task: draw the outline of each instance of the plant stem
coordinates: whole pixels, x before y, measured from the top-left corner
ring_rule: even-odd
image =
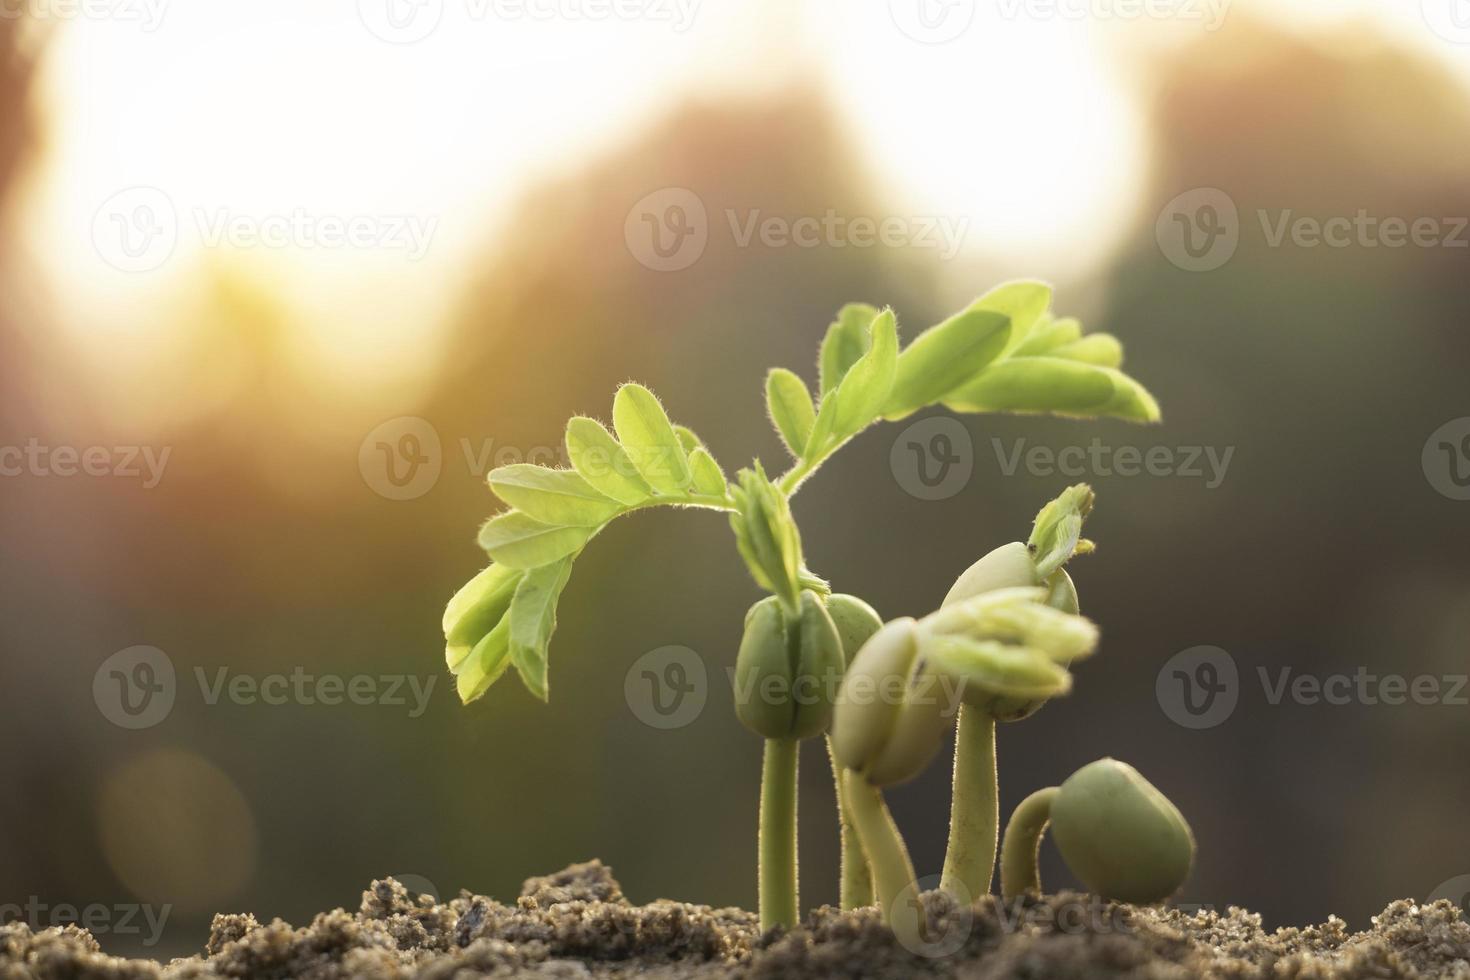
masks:
[[[971,901],[990,892],[998,842],[999,817],[994,718],[979,709],[967,705],[961,707],[957,725],[950,832],[941,887],[959,898]]]
[[[1052,802],[1058,791],[1058,787],[1049,787],[1030,794],[1014,811],[1006,827],[1001,855],[1001,888],[1003,897],[1008,900],[1027,891],[1041,892],[1038,854],[1042,837],[1049,822]]]
[[[865,855],[847,802],[842,769],[836,759],[830,735],[826,738],[834,779],[840,830],[840,903],[843,911],[873,905],[873,886],[870,866]]]
[[[908,851],[878,788],[871,785],[860,774],[846,769],[843,774],[844,795],[871,869],[875,894],[883,920],[898,925],[895,919],[909,920],[917,904],[917,880]]]
[[[795,739],[767,739],[765,743],[759,811],[759,849],[758,882],[760,927],[764,931],[776,925],[795,926],[798,918],[797,840],[797,780],[799,744]]]

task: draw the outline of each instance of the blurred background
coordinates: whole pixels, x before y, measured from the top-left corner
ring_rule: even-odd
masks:
[[[510,677],[465,709],[444,669],[440,617],[446,599],[485,563],[473,535],[495,505],[482,476],[507,461],[554,462],[570,414],[607,415],[619,381],[648,383],[726,466],[786,462],[762,411],[763,372],[778,363],[814,379],[817,343],[843,302],[891,303],[908,338],[1012,276],[1053,281],[1059,309],[1125,341],[1129,369],[1163,404],[1160,427],[967,415],[946,444],[894,424],[871,429],[806,486],[795,504],[812,568],[890,616],[928,612],[971,560],[1026,533],[1035,510],[1068,483],[1089,479],[1100,495],[1088,532],[1100,547],[1071,570],[1105,641],[1069,696],[999,735],[1002,810],[1103,754],[1128,759],[1178,803],[1199,836],[1199,863],[1182,901],[1250,907],[1274,927],[1342,916],[1356,929],[1387,904],[1468,874],[1470,602],[1470,330],[1470,11],[1461,0],[1127,0],[529,1],[24,0],[0,16],[0,745],[0,904],[44,927],[66,906],[96,906],[104,949],[166,957],[199,950],[215,910],[306,922],[387,873],[512,900],[522,879],[598,855],[631,896],[754,906],[759,742],[734,721],[728,677],[745,608],[758,597],[717,514],[661,511],[614,524],[577,562],[552,646],[550,704],[539,704]],[[647,652],[686,646],[707,666],[707,705],[676,731],[645,725],[623,682]],[[802,901],[836,901],[836,839],[825,754],[811,742],[802,768]],[[888,795],[922,875],[940,871],[948,806],[947,765]],[[1180,709],[1179,665],[1199,681],[1203,655],[1227,689],[1205,718]],[[940,490],[914,477],[912,445],[941,450],[961,471]],[[1282,677],[1353,678],[1335,699],[1276,693]],[[1434,679],[1433,695],[1395,705],[1385,677]],[[1124,465],[1128,446],[1155,456],[1151,470]],[[1048,847],[1049,885],[1071,883]]]

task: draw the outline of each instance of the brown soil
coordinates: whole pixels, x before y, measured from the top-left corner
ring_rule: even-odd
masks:
[[[919,977],[998,978],[1302,978],[1394,978],[1443,977],[1470,980],[1470,926],[1447,900],[1423,906],[1402,899],[1389,905],[1366,932],[1352,933],[1335,916],[1321,925],[1262,932],[1259,917],[1234,907],[1225,913],[1132,907],[1072,892],[1004,904],[989,896],[972,906],[957,906],[937,892],[923,896],[929,924],[924,949],[906,948],[871,910],[842,913],[827,906],[814,912],[799,929],[760,934],[752,913],[662,900],[638,907],[629,903],[608,868],[596,860],[528,881],[512,906],[466,892],[444,904],[410,894],[393,878],[373,882],[356,913],[337,910],[319,915],[304,929],[277,920],[263,925],[249,914],[217,915],[203,954],[166,963],[106,957],[90,934],[73,926],[34,933],[22,922],[0,927],[0,980],[248,978],[471,980],[476,977],[597,978],[636,975],[654,978]]]

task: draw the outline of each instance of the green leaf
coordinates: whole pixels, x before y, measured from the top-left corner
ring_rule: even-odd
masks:
[[[477,643],[455,670],[457,692],[462,702],[466,704],[478,699],[505,671],[510,664],[509,647],[510,619],[506,616],[493,630]]]
[[[768,479],[758,460],[753,469],[743,469],[737,474],[739,482],[732,492],[736,508],[729,518],[736,537],[737,548],[756,582],[767,591],[781,596],[794,607],[801,590],[801,577],[804,566],[799,532],[790,512],[788,498]]]
[[[893,386],[882,414],[894,421],[937,402],[966,383],[1005,352],[1043,315],[1051,300],[1052,288],[1041,282],[1013,282],[997,287],[973,302],[968,308],[920,334],[899,356]]]
[[[702,439],[689,427],[679,424],[673,426],[676,437],[686,453],[692,453],[696,449],[705,445]]]
[[[1028,357],[1003,361],[987,369],[972,383],[945,399],[945,404],[957,411],[1044,413],[1083,418],[1110,416],[1135,421],[1158,421],[1159,411],[1156,402],[1137,382],[1113,369],[1055,357]]]
[[[804,382],[795,373],[783,368],[774,368],[768,373],[766,387],[767,407],[774,425],[793,457],[800,459],[809,440],[816,415],[811,396]]]
[[[511,660],[526,687],[542,701],[548,700],[548,646],[556,625],[556,613],[558,600],[570,576],[574,554],[528,572],[517,588],[507,617],[510,623],[509,651]]]
[[[528,570],[552,563],[578,550],[597,529],[583,526],[571,527],[542,523],[517,511],[512,510],[493,518],[484,525],[479,533],[479,544],[495,561],[517,569]]]
[[[698,493],[710,496],[722,497],[726,495],[728,487],[726,478],[719,466],[707,449],[701,446],[691,451],[689,458],[693,482],[693,490]]]
[[[686,452],[662,406],[652,392],[640,385],[631,383],[621,386],[615,397],[613,411],[614,429],[626,452],[643,478],[658,492],[668,494],[682,493],[690,484],[691,478]]]
[[[568,421],[565,442],[571,465],[586,482],[606,496],[626,505],[635,505],[643,502],[653,495],[652,489],[638,472],[622,447],[600,422],[590,418],[578,416]]]
[[[492,564],[459,589],[446,606],[443,618],[443,629],[448,647],[465,647],[464,652],[493,628],[505,614],[521,576],[521,572],[499,564]]]
[[[1057,347],[1074,342],[1082,336],[1082,326],[1076,318],[1059,318],[1043,317],[1015,348],[1011,356],[1017,357],[1046,355]]]
[[[832,448],[868,425],[878,416],[890,394],[896,369],[898,340],[896,320],[891,310],[885,310],[872,322],[869,349],[847,372],[836,390],[825,395],[803,457],[809,460],[819,459]]]
[[[605,496],[574,471],[552,469],[531,464],[519,463],[498,468],[489,473],[488,482],[495,493],[507,504],[535,520],[548,524],[578,526],[598,526],[604,524],[622,511],[623,505]]]
[[[1123,347],[1116,338],[1108,334],[1100,333],[1089,335],[1057,347],[1050,351],[1050,356],[1074,360],[1110,368],[1119,368],[1123,360]]]
[[[848,371],[868,350],[871,323],[879,314],[878,308],[862,303],[851,303],[841,308],[835,321],[830,325],[821,345],[819,362],[820,382],[819,394],[823,396],[836,389]]]

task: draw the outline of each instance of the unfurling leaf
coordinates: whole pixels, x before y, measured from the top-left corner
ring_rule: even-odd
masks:
[[[1110,368],[1119,368],[1123,360],[1123,351],[1121,343],[1112,335],[1099,333],[1088,335],[1072,342],[1062,345],[1050,351],[1050,356],[1074,360]]]
[[[721,469],[708,450],[701,446],[690,451],[689,459],[693,482],[693,490],[697,493],[709,496],[724,497],[728,488],[726,479]]]
[[[743,469],[738,473],[739,485],[732,489],[736,508],[730,516],[731,525],[736,537],[737,548],[756,582],[763,588],[782,597],[794,608],[800,592],[803,563],[799,533],[790,512],[788,498],[767,478],[758,461],[753,469]]]
[[[482,527],[479,536],[479,544],[495,561],[516,569],[528,570],[548,564],[576,552],[598,528],[581,526],[573,527],[548,524],[537,521],[517,511],[512,510],[493,518]]]
[[[851,303],[841,308],[835,321],[830,325],[821,345],[819,364],[820,380],[820,395],[824,396],[836,389],[849,369],[865,354],[869,346],[870,328],[873,321],[879,314],[878,308],[862,303]]]
[[[1082,326],[1076,318],[1057,318],[1045,316],[1040,318],[1031,330],[1013,350],[1012,356],[1019,357],[1044,356],[1056,348],[1075,341],[1082,336]]]
[[[766,395],[768,410],[773,423],[793,457],[801,458],[811,434],[816,414],[810,393],[801,378],[789,370],[782,368],[773,368],[767,376]]]
[[[569,556],[526,573],[516,590],[508,614],[510,625],[509,651],[511,660],[523,682],[531,693],[543,701],[548,700],[548,646],[555,628],[557,603],[570,575],[574,556]]]
[[[666,494],[680,494],[689,486],[691,477],[686,452],[669,418],[653,393],[643,386],[629,383],[622,386],[614,397],[613,420],[617,437],[640,474],[656,491]]]
[[[807,460],[819,459],[843,441],[861,430],[877,418],[890,394],[896,369],[898,341],[896,320],[891,310],[885,310],[872,321],[868,351],[847,371],[838,387],[824,396],[803,456]]]
[[[451,669],[455,666],[455,657],[462,658],[469,648],[493,628],[505,614],[522,573],[504,565],[492,564],[459,589],[447,604],[443,618],[443,626]]]
[[[457,691],[462,702],[467,704],[479,698],[505,671],[510,663],[508,642],[510,630],[509,617],[504,617],[497,626],[477,643],[455,670]]]
[[[983,371],[975,381],[945,399],[945,404],[957,411],[1044,413],[1084,418],[1109,416],[1142,422],[1158,421],[1159,415],[1157,403],[1136,381],[1113,369],[1056,357],[1025,357],[1005,360]]]
[[[606,523],[623,510],[623,505],[601,493],[575,471],[552,469],[531,464],[519,463],[497,468],[489,474],[488,481],[495,493],[507,504],[533,519],[547,524],[581,526],[598,526]]]
[[[1034,520],[1032,532],[1028,540],[1028,551],[1036,568],[1037,577],[1044,580],[1079,552],[1083,543],[1081,536],[1082,525],[1093,509],[1095,498],[1093,489],[1087,484],[1078,484],[1068,488],[1041,509]]]
[[[1052,289],[1044,283],[1023,281],[1004,284],[980,297],[966,309],[919,335],[899,354],[893,387],[882,413],[887,419],[896,420],[937,402],[975,377],[978,373],[1025,337],[1045,312],[1051,300]]]
[[[568,421],[565,439],[569,460],[576,472],[589,484],[606,496],[626,505],[637,505],[652,496],[652,489],[638,472],[622,447],[600,422],[590,418],[578,416]]]

